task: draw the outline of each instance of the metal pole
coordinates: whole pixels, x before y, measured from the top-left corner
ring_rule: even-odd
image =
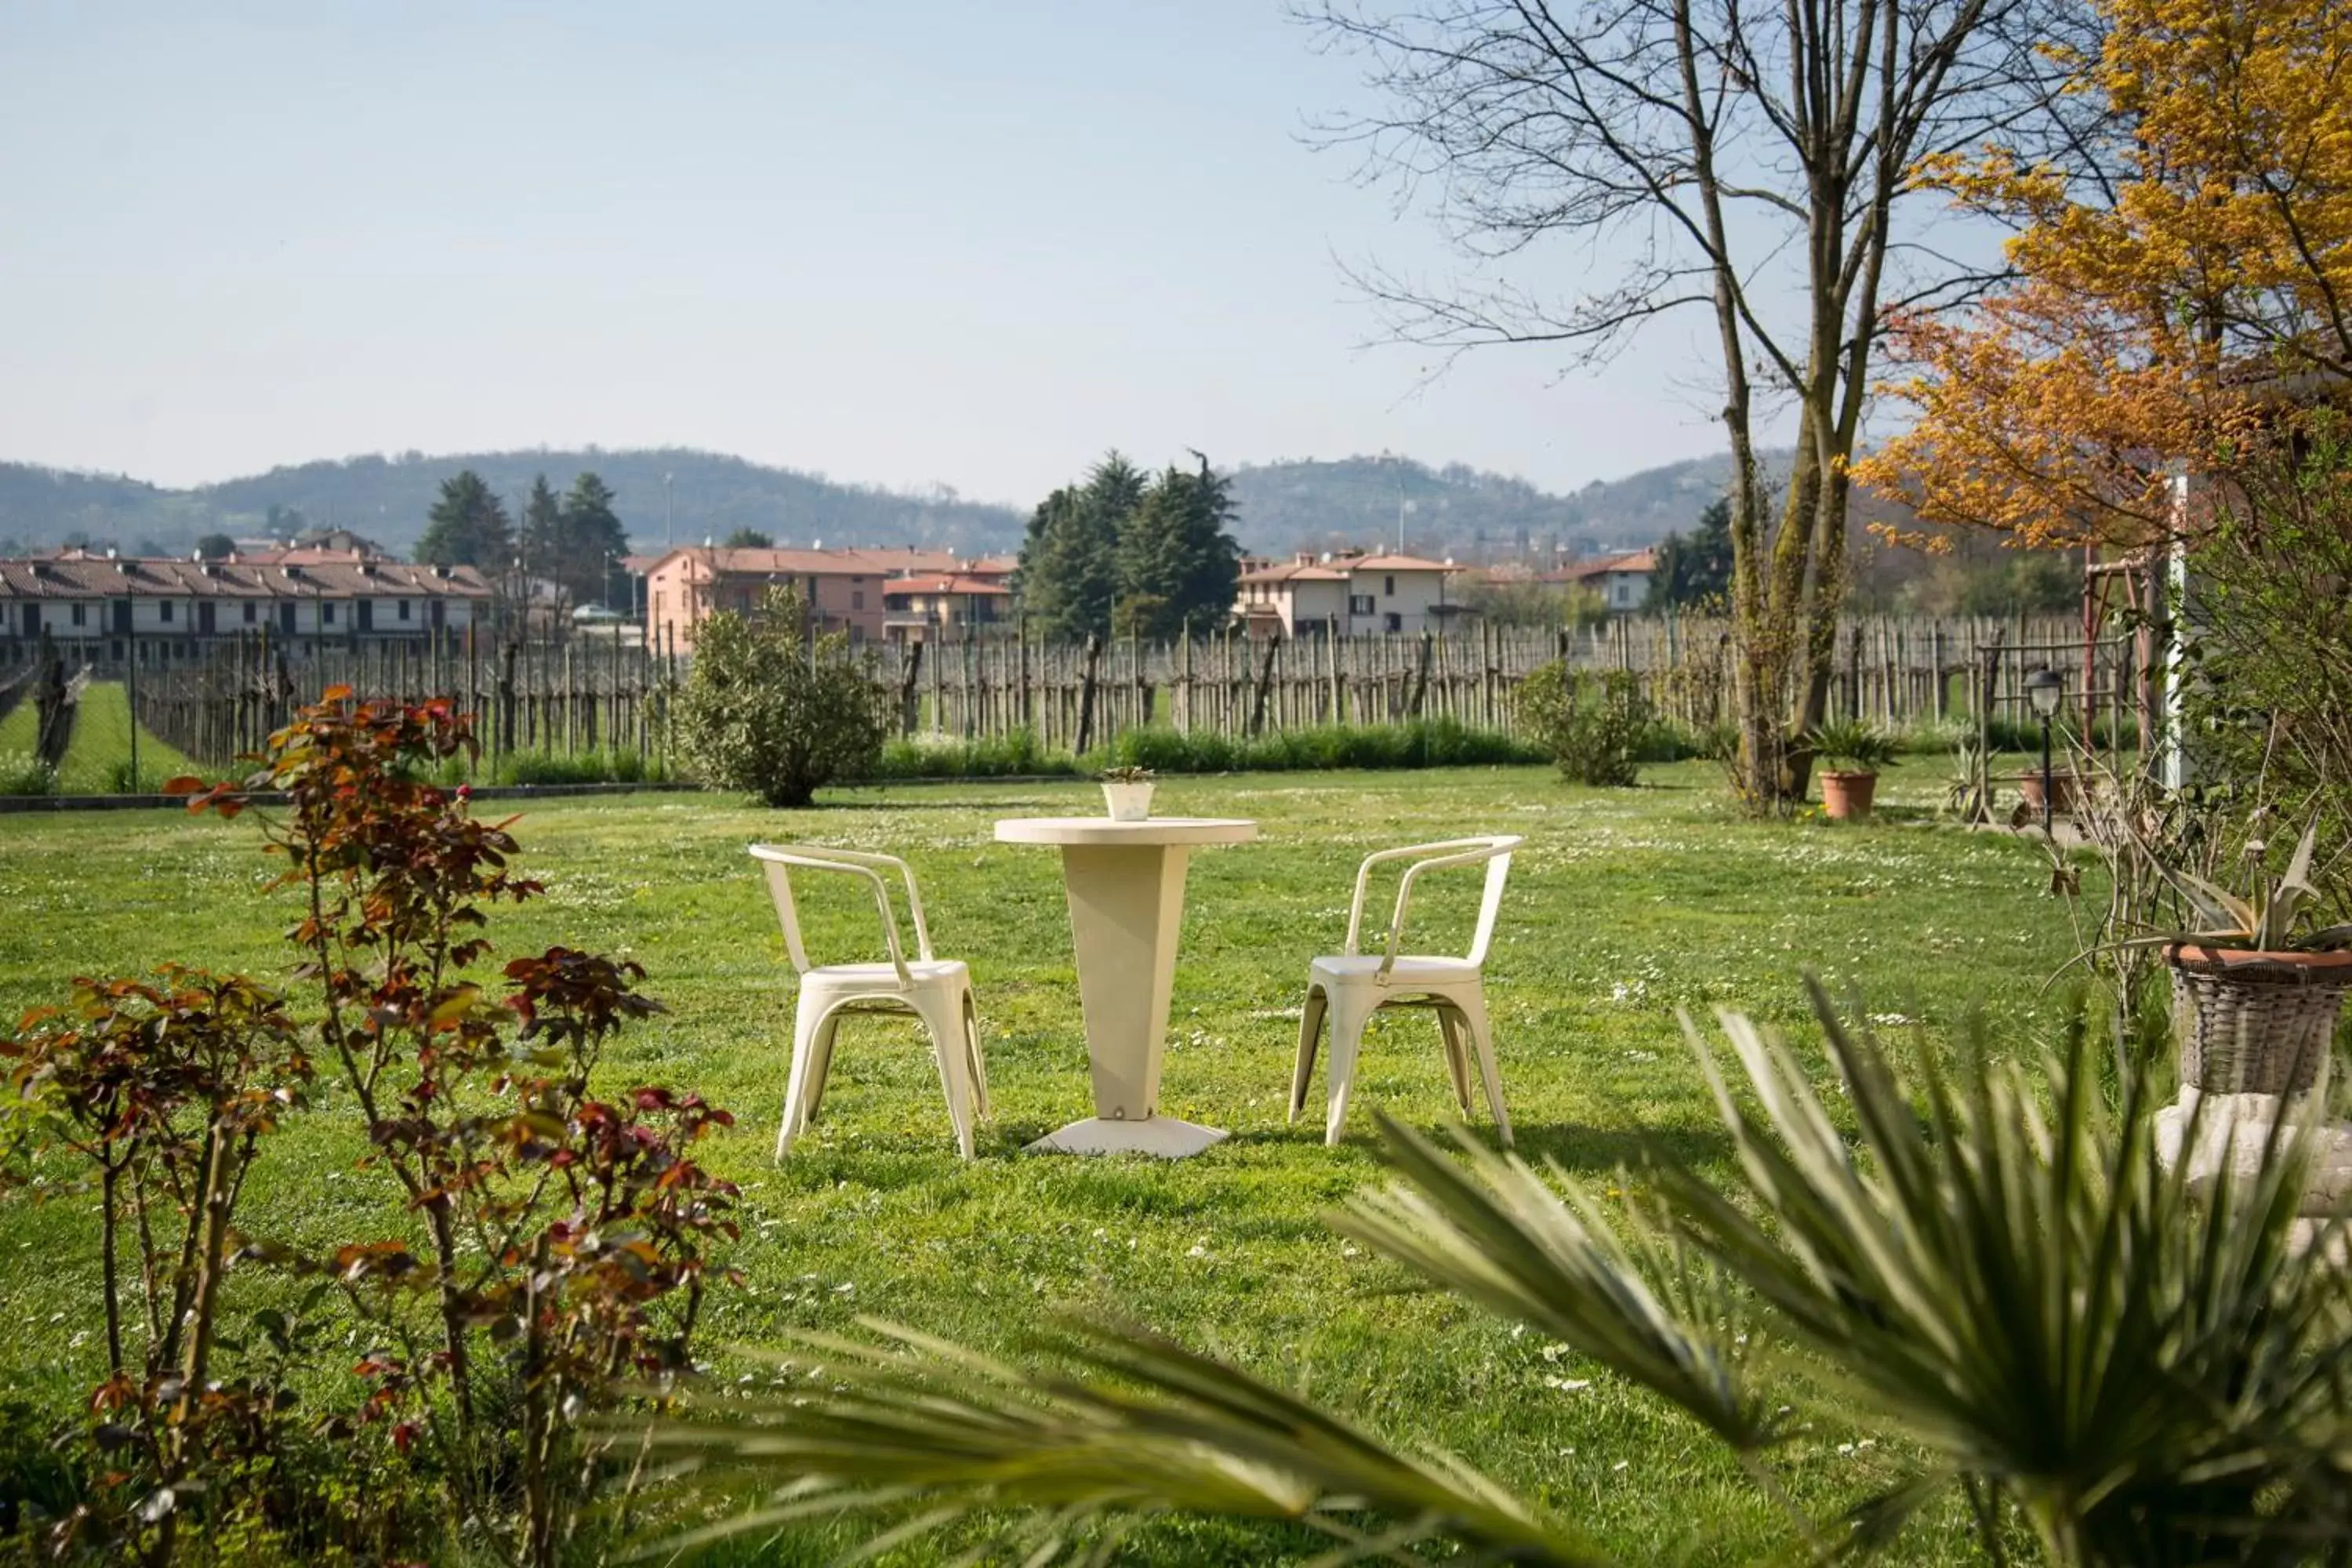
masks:
[[[2046,838],[2052,837],[2053,808],[2052,750],[2052,723],[2050,716],[2044,714],[2042,719],[2042,778],[2043,794],[2042,809],[2042,824]]]

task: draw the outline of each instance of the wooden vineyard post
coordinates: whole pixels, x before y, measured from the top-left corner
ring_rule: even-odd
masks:
[[[1434,652],[1434,638],[1431,631],[1424,629],[1421,634],[1416,673],[1407,708],[1407,718],[1416,720],[1422,717]]]
[[[1075,753],[1081,756],[1089,749],[1094,729],[1098,665],[1102,644],[1098,635],[1090,633],[1085,645],[1083,671],[1076,742],[1073,749]]]
[[[918,726],[919,703],[917,689],[927,642],[918,639],[903,645],[902,664],[898,697],[902,737],[911,739]]]
[[[1264,725],[1270,686],[1272,682],[1276,657],[1282,639],[1278,633],[1268,637],[1255,688],[1246,734],[1253,738],[1261,733]]]

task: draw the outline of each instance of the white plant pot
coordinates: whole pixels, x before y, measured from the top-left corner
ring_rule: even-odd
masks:
[[[1104,783],[1102,786],[1109,819],[1115,822],[1141,822],[1149,819],[1150,800],[1154,786],[1150,782],[1139,783]]]

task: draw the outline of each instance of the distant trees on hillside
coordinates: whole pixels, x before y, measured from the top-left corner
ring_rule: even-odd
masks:
[[[1238,584],[1240,549],[1231,531],[1235,514],[1228,482],[1197,452],[1195,472],[1171,466],[1158,476],[1148,476],[1114,450],[1095,466],[1082,484],[1057,489],[1035,509],[1021,552],[1019,577],[1026,616],[1045,637],[1074,639],[1114,631],[1157,638],[1181,636],[1188,625],[1205,629],[1230,616]]]
[[[614,492],[593,471],[578,474],[569,492],[559,500],[543,473],[537,476],[523,504],[521,526],[518,531],[496,493],[480,475],[468,468],[444,482],[415,552],[417,560],[436,564],[467,564],[495,573],[519,562],[529,575],[555,582],[574,605],[603,602],[617,560],[627,552],[627,536],[614,509]]]
[[[772,535],[762,531],[748,527],[738,527],[722,541],[723,547],[732,549],[756,548],[761,549],[773,548],[776,542]]]
[[[426,529],[416,548],[417,561],[440,565],[470,565],[491,571],[504,569],[514,557],[514,531],[507,511],[495,492],[474,469],[465,469],[443,483],[437,499],[428,513]]]

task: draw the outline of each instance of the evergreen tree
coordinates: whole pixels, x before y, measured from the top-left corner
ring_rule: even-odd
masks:
[[[738,527],[724,540],[723,546],[730,549],[745,548],[773,549],[775,542],[772,536],[761,531],[748,527]]]
[[[1696,530],[1688,538],[1671,532],[1658,547],[1647,600],[1649,608],[1722,606],[1727,599],[1733,567],[1729,503],[1720,497],[1704,510]]]
[[[614,494],[594,472],[582,472],[562,502],[559,532],[560,545],[553,557],[553,570],[547,574],[562,584],[574,603],[602,602],[612,563],[628,552],[626,532],[614,510]]]
[[[537,474],[523,509],[520,533],[520,549],[526,568],[536,576],[551,576],[563,552],[562,507],[544,473]]]
[[[448,565],[469,564],[495,572],[505,568],[513,557],[515,542],[509,517],[495,493],[478,473],[467,468],[443,483],[438,498],[428,514],[428,524],[416,548],[416,559],[426,563]]]
[[[215,532],[203,535],[195,542],[195,553],[204,560],[223,560],[236,552],[236,541],[226,533]]]
[[[1240,571],[1240,549],[1230,530],[1235,511],[1225,479],[1212,472],[1206,457],[1195,451],[1199,469],[1192,474],[1171,466],[1152,483],[1120,531],[1118,551],[1118,629],[1154,639],[1168,639],[1223,624],[1233,613]]]
[[[1096,466],[1083,487],[1058,489],[1041,504],[1030,521],[1021,557],[1019,584],[1025,614],[1046,638],[1076,640],[1111,629],[1112,606],[1119,587],[1118,553],[1122,527],[1141,502],[1148,484],[1143,474],[1115,450]]]

